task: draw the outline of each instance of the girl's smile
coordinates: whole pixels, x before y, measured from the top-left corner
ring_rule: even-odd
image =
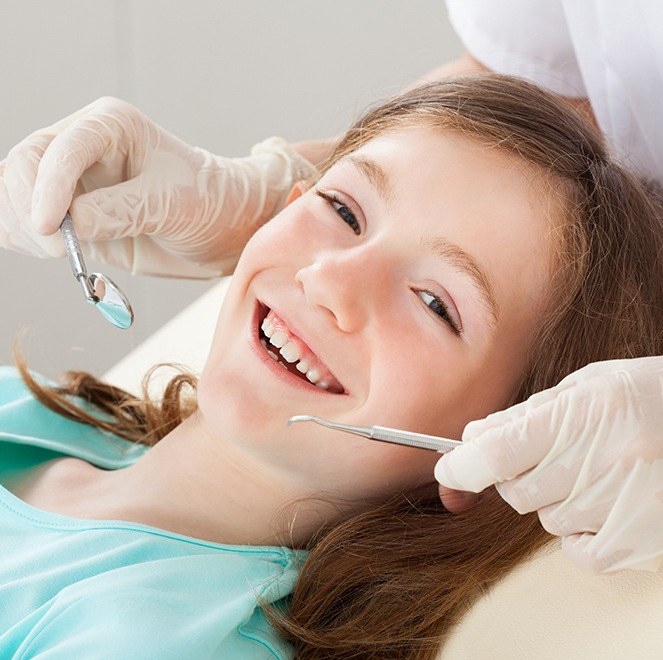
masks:
[[[249,331],[249,340],[256,356],[279,381],[306,391],[319,394],[347,394],[346,390],[330,370],[320,352],[314,348],[315,344],[312,339],[305,340],[304,337],[311,337],[308,333],[302,330],[300,325],[285,320],[283,312],[278,314],[258,300]]]

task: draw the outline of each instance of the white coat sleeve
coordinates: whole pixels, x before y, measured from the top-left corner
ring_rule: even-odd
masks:
[[[448,15],[453,28],[469,53],[488,68],[496,72],[521,77],[545,87],[554,92],[568,97],[586,97],[587,95],[568,28],[563,6],[559,0],[447,0]]]

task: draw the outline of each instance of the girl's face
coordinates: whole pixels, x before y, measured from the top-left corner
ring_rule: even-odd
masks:
[[[521,378],[527,352],[547,295],[552,251],[550,225],[552,203],[541,178],[519,160],[499,150],[483,147],[457,134],[418,128],[385,133],[335,164],[310,191],[294,190],[292,203],[255,234],[244,250],[222,307],[212,347],[198,387],[199,411],[208,431],[296,482],[304,492],[326,492],[351,500],[384,496],[433,482],[433,466],[440,456],[433,452],[384,444],[307,424],[285,425],[292,415],[311,414],[347,424],[379,424],[459,439],[466,423],[499,409]],[[260,324],[267,317],[267,331],[278,344],[289,341],[288,359],[303,358],[286,369],[268,354]],[[327,382],[328,389],[311,383],[295,364]]]

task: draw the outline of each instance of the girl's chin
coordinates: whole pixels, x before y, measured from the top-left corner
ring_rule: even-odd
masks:
[[[270,393],[269,388],[264,386],[256,390],[246,378],[234,378],[226,373],[214,373],[210,370],[203,372],[199,382],[197,395],[199,408],[207,420],[214,425],[216,432],[224,435],[231,434],[265,436],[282,418],[284,430],[290,415],[295,414],[285,410],[276,391]]]

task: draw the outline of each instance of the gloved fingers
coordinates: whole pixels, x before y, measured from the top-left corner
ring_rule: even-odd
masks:
[[[74,126],[67,129],[60,135],[53,139],[42,159],[36,177],[32,204],[34,228],[41,233],[48,235],[58,228],[66,212],[71,204],[78,181],[88,167],[101,158],[112,141],[112,137],[95,134],[88,128]]]
[[[34,186],[40,162],[46,150],[52,141],[64,128],[86,112],[90,106],[87,106],[51,126],[35,131],[10,150],[6,160],[6,168],[2,171],[14,211],[21,223],[20,232],[30,232],[31,237],[23,236],[21,240],[15,240],[24,246],[44,244],[50,252],[54,252],[51,246],[55,244],[54,237],[44,241],[39,241],[32,218],[32,213]]]
[[[3,178],[15,212],[22,226],[32,229],[32,223],[31,218],[33,189],[39,165],[44,153],[54,136],[37,133],[33,133],[11,149],[6,158]]]
[[[608,443],[598,451],[588,454],[585,443],[580,442],[567,444],[561,451],[552,450],[533,468],[523,473],[514,479],[499,483],[496,487],[502,498],[521,514],[544,509],[562,501],[570,502],[572,498],[581,498],[590,495],[593,499],[591,506],[595,504],[599,496],[606,501],[617,491],[610,488],[619,489],[619,480],[624,476],[615,477],[615,473],[623,475],[626,468],[624,464],[619,462],[619,457]],[[573,499],[574,505],[585,504],[577,499]],[[576,528],[564,532],[577,531]],[[598,428],[597,432],[601,433],[602,429]]]
[[[36,133],[49,134],[54,137],[62,132],[66,128],[79,118],[87,114],[92,109],[97,106],[101,99],[96,99],[85,106],[75,111],[69,115],[42,129],[34,132]]]
[[[69,207],[78,181],[86,170],[105,156],[123,163],[128,159],[129,152],[136,150],[137,144],[145,141],[147,134],[144,117],[138,110],[129,104],[114,98],[102,98],[92,104],[54,138],[42,158],[36,178],[33,199],[33,222],[38,231],[46,234],[55,230]]]
[[[650,356],[637,360],[637,363],[629,370],[633,372],[634,377],[640,374],[645,374],[653,379],[653,382],[657,381],[659,393],[663,394],[663,356]],[[634,363],[634,360],[629,360],[624,362]]]
[[[556,404],[552,399],[536,409],[538,417],[519,415],[514,421],[491,428],[477,437],[467,440],[463,432],[464,444],[441,456],[435,468],[436,479],[442,484],[452,489],[479,492],[493,484],[511,480],[535,466],[545,457],[554,441],[554,435],[551,437],[548,421]]]
[[[436,476],[440,482],[452,488],[477,492],[494,483],[512,480],[543,461],[550,463],[574,444],[580,454],[587,451],[586,443],[591,443],[596,434],[602,432],[609,433],[605,406],[596,400],[604,396],[607,386],[603,377],[600,381],[593,379],[572,384],[570,380],[562,387],[557,387],[545,392],[546,396],[534,401],[538,396],[531,397],[526,403],[534,402],[530,407],[520,408],[521,413],[510,422],[491,428],[477,436],[468,439],[468,426],[463,434],[464,444],[443,456]],[[617,379],[612,375],[608,378],[613,385]]]
[[[575,534],[562,538],[562,549],[572,561],[592,574],[604,574],[611,573],[628,568],[643,570],[656,571],[660,565],[660,558],[652,557],[639,563],[633,563],[630,559],[634,549],[622,549],[608,550],[601,547],[600,534],[588,533]]]
[[[601,501],[585,503],[586,504],[564,501],[558,502],[542,508],[537,511],[541,524],[548,532],[556,536],[564,537],[582,533],[598,533],[604,524],[613,506],[613,501],[606,499]]]
[[[638,460],[628,469],[619,463],[595,484],[581,488],[577,494],[565,501],[539,511],[539,516],[545,529],[554,534],[563,537],[563,548],[572,559],[592,572],[612,572],[624,569],[657,570],[663,557],[663,534],[660,523],[663,518],[663,494],[661,484],[663,477],[663,461],[652,464],[645,460]]]
[[[113,186],[102,188],[80,195],[73,200],[70,211],[80,238],[89,241],[105,241],[152,234],[160,234],[165,220],[169,222],[169,233],[177,232],[181,223],[196,224],[195,210],[191,208],[188,214],[177,202],[178,193],[174,185],[172,192],[165,188],[150,189],[149,185],[154,182],[146,179],[146,175],[140,174],[138,176]]]
[[[30,227],[22,224],[15,210],[4,182],[4,176],[6,165],[4,160],[0,165],[0,247],[39,258],[63,257],[65,253],[64,243],[61,236],[42,237],[31,231]]]
[[[533,394],[529,399],[505,410],[494,413],[481,420],[470,422],[463,432],[463,445],[444,455],[437,464],[435,475],[440,483],[454,489],[478,492],[493,484],[511,480],[539,463],[547,454],[555,440],[557,430],[555,420],[560,421],[556,412],[561,400],[565,402],[576,384],[571,381],[562,381],[558,386]]]
[[[576,479],[562,467],[557,468],[535,478],[527,479],[534,473],[535,469],[527,471],[519,478],[495,484],[500,495],[513,509],[522,514],[537,511],[545,511],[566,499],[571,491]],[[557,482],[551,475],[557,472],[561,473],[561,478]],[[551,530],[544,524],[545,528],[552,533],[556,533]]]
[[[626,475],[620,481],[616,498],[606,519],[593,542],[584,549],[584,555],[603,572],[611,572],[624,569],[631,569],[655,571],[660,567],[663,556],[663,528],[660,523],[663,517],[663,459],[650,462],[647,458],[636,460]]]
[[[580,533],[564,537],[562,540],[562,549],[572,561],[586,570],[594,574],[598,574],[602,572],[602,563],[587,552],[587,548],[594,539],[595,533]]]

